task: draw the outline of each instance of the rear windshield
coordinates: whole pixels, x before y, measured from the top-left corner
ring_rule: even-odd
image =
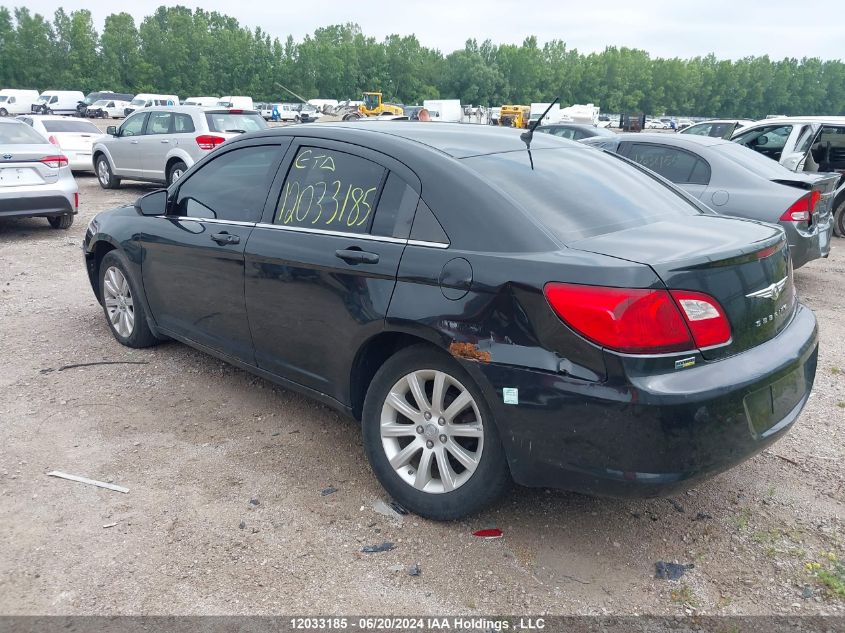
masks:
[[[728,142],[712,147],[715,151],[719,152],[734,163],[766,179],[781,179],[791,177],[791,172],[777,161],[736,142]]]
[[[0,145],[5,144],[44,144],[48,142],[36,131],[27,125],[21,122],[7,123],[0,124]]]
[[[677,217],[698,215],[702,212],[677,192],[643,170],[612,154],[585,147],[581,148],[541,149],[532,151],[534,166],[532,171],[527,151],[518,151],[466,158],[462,161],[511,198],[528,214],[536,219],[565,243]]]
[[[257,113],[243,113],[216,112],[205,114],[210,131],[215,132],[232,132],[243,133],[257,131],[265,129],[269,127],[263,118]]]
[[[48,132],[59,132],[88,133],[101,134],[100,130],[94,125],[88,121],[70,120],[44,120],[42,123]]]

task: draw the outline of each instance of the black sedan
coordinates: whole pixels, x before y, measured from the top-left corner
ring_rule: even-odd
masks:
[[[278,128],[239,136],[210,153],[168,189],[144,195],[134,206],[103,212],[92,220],[83,243],[87,270],[113,336],[124,345],[142,348],[172,337],[272,381],[307,394],[362,421],[365,452],[379,481],[401,504],[422,515],[445,520],[472,513],[494,500],[512,480],[524,485],[561,487],[593,494],[662,495],[738,464],[783,435],[798,417],[814,384],[818,331],[813,313],[797,301],[788,249],[779,227],[718,216],[628,160],[547,135],[534,136],[530,154],[517,131],[466,125],[385,122],[377,126],[360,123]]]

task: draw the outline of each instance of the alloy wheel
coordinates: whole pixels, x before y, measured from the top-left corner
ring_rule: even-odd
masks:
[[[109,169],[107,163],[105,159],[101,159],[97,165],[97,171],[100,182],[103,186],[107,186],[109,184],[110,176]]]
[[[184,170],[180,168],[174,168],[171,172],[171,178],[170,182],[171,184],[177,181],[184,174]]]
[[[406,375],[394,384],[383,403],[380,422],[380,432],[383,448],[391,467],[402,480],[418,490],[428,493],[445,493],[453,491],[468,482],[479,465],[483,449],[484,429],[478,406],[469,390],[454,377],[441,370],[416,370]]]
[[[135,316],[132,294],[127,280],[121,270],[116,267],[110,267],[105,272],[103,285],[104,301],[110,324],[121,337],[128,338],[134,330]]]

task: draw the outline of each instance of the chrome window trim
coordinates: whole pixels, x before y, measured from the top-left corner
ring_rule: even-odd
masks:
[[[416,246],[436,248],[443,249],[449,248],[450,244],[448,243],[433,242],[420,240],[414,240],[410,239],[406,242],[410,245]]]
[[[198,221],[219,224],[241,226],[256,226],[255,222],[234,221],[212,218],[207,218],[196,216],[182,216],[166,215],[156,216],[165,219],[184,221]]]

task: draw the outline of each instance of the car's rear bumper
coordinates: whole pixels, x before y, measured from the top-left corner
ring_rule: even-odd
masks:
[[[810,310],[800,305],[792,322],[778,337],[736,356],[664,374],[627,375],[601,383],[584,382],[563,375],[492,364],[474,364],[473,371],[491,403],[515,482],[523,485],[562,488],[592,494],[619,496],[656,496],[668,493],[728,469],[752,456],[782,436],[796,420],[810,394],[816,371],[818,340],[816,318]],[[503,404],[503,388],[517,388],[519,404]]]
[[[67,185],[63,187],[61,181],[55,185],[35,188],[12,187],[0,188],[0,218],[51,216],[69,214],[76,214],[77,210],[74,206],[73,194],[78,190],[73,186]]]
[[[794,270],[816,259],[828,257],[830,251],[833,228],[832,214],[825,219],[824,223],[816,224],[810,231],[804,231],[796,227],[793,222],[780,222],[786,234]]]

